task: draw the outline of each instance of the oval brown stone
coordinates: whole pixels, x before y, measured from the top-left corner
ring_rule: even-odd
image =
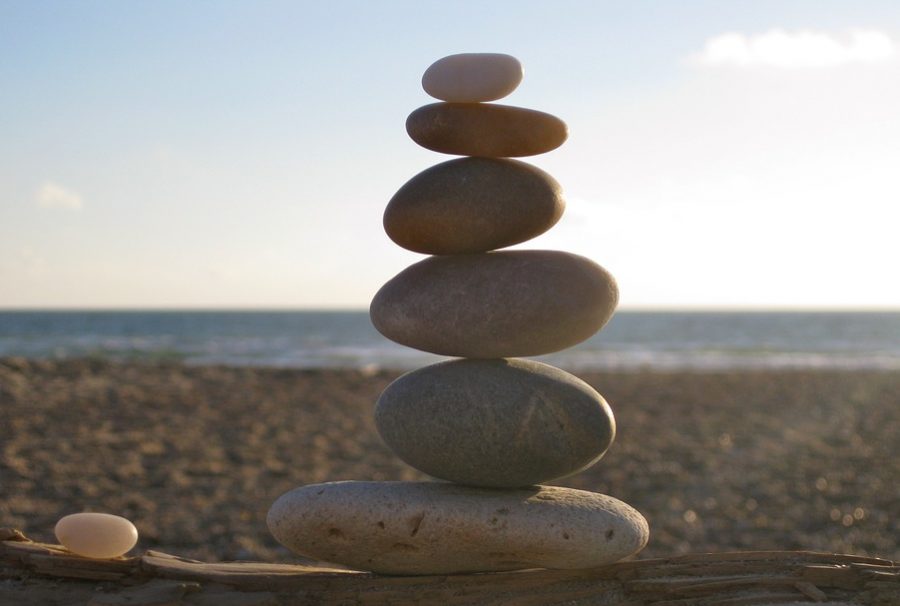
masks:
[[[550,175],[534,166],[514,160],[469,157],[447,161],[429,168],[412,178],[391,199],[384,213],[384,228],[391,239],[404,248],[426,254],[453,254],[482,252],[526,241],[550,229],[561,218],[565,205],[560,186]]]
[[[560,146],[567,139],[567,128],[564,122],[555,116],[539,111],[505,105],[478,103],[436,103],[421,107],[412,112],[405,123],[409,135],[416,143],[428,149],[442,153],[472,156],[495,157],[516,157],[529,156],[548,152]]]
[[[614,279],[606,270],[587,258],[560,251],[529,251],[525,250],[430,257],[405,269],[383,286],[374,297],[370,307],[371,321],[384,336],[403,345],[442,355],[475,358],[496,358],[540,355],[568,348],[586,339],[602,328],[613,313],[618,300],[618,290]]]
[[[473,360],[463,359],[439,363],[409,372],[390,384],[380,396],[375,411],[376,426],[386,444],[409,465],[432,476],[464,485],[504,488],[538,484],[576,473],[595,463],[607,450],[615,436],[615,421],[611,410],[600,394],[582,380],[553,366],[530,360],[516,359]]]

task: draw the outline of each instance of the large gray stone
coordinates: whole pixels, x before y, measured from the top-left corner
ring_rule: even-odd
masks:
[[[517,359],[501,360],[455,360],[436,364],[407,373],[389,385],[379,398],[375,412],[376,427],[387,445],[408,464],[435,477],[467,485],[490,487],[518,487],[545,482],[581,471],[598,460],[611,444],[615,434],[615,424],[612,412],[600,394],[582,380],[557,368],[534,361]]]
[[[496,104],[474,103],[434,103],[414,110],[407,119],[406,125],[407,133],[418,144],[428,149],[443,153],[470,156],[497,157],[519,157],[535,155],[551,151],[564,143],[568,135],[566,124],[554,115],[530,109]]]
[[[632,507],[610,496],[573,489],[548,486],[511,490],[482,489],[437,482],[336,482],[299,487],[283,495],[271,506],[266,522],[275,539],[296,553],[319,560],[343,564],[353,568],[391,574],[437,574],[541,568],[573,569],[593,567],[611,563],[636,553],[646,545],[649,533],[646,520]]]
[[[496,358],[540,355],[568,348],[586,339],[602,328],[613,313],[619,297],[615,280],[606,270],[587,258],[559,251],[520,251],[516,250],[464,255],[434,256],[408,267],[384,285],[373,298],[370,308],[371,321],[384,336],[406,346],[442,355],[475,358]]]
[[[560,186],[549,174],[527,163],[511,160],[469,157],[444,162],[429,168],[412,178],[391,199],[384,214],[384,228],[391,239],[403,248],[427,254],[453,254],[483,252],[527,241],[550,229],[561,218],[565,205]]]

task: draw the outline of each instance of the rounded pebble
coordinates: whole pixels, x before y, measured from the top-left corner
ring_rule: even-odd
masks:
[[[71,552],[88,558],[107,559],[122,556],[134,547],[138,539],[138,533],[134,524],[124,517],[103,513],[76,513],[61,518],[55,526],[55,534],[60,543]]]
[[[401,247],[424,254],[453,254],[483,252],[527,241],[550,229],[561,217],[565,207],[560,186],[549,174],[529,164],[513,160],[469,157],[447,161],[429,168],[412,178],[392,197],[384,214],[384,228],[390,238]]]
[[[560,251],[517,250],[474,254],[430,257],[405,269],[385,284],[376,294],[370,306],[370,317],[377,330],[397,343],[436,354],[472,358],[500,358],[541,355],[568,348],[588,338],[602,328],[612,315],[618,300],[618,291],[614,278],[603,268],[587,258]]]
[[[522,65],[516,58],[506,54],[492,53],[463,53],[448,56],[438,60],[427,69],[422,78],[422,86],[429,95],[441,100],[451,102],[469,103],[491,101],[507,96],[517,88],[523,77]]]
[[[377,402],[375,420],[379,433],[389,447],[409,465],[435,477],[462,484],[489,487],[518,487],[541,483],[579,472],[599,460],[611,444],[615,434],[615,424],[612,412],[602,396],[581,379],[552,366],[534,361],[517,359],[483,360],[464,359],[439,363],[407,373],[389,385]]]
[[[406,124],[407,133],[418,144],[433,151],[455,155],[493,157],[519,157],[535,155],[551,151],[564,143],[567,137],[567,128],[564,122],[555,116],[543,112],[517,107],[493,104],[435,103],[418,108],[409,115]]]
[[[508,490],[475,488],[437,482],[368,482],[349,481],[302,486],[282,495],[272,506],[266,520],[273,537],[294,552],[307,557],[385,574],[438,574],[498,571],[532,568],[578,569],[608,564],[634,554],[646,545],[649,533],[646,520],[632,507],[609,496],[575,489],[547,486]]]

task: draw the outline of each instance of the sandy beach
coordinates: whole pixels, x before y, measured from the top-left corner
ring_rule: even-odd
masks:
[[[426,477],[405,465],[384,446],[375,430],[371,412],[378,393],[400,373],[388,371],[294,370],[123,363],[98,360],[36,361],[0,359],[0,526],[15,526],[37,540],[53,540],[52,528],[60,516],[81,510],[106,511],[132,518],[141,533],[138,549],[155,549],[202,560],[298,561],[271,538],[265,526],[265,513],[274,499],[296,485],[335,480],[418,480]],[[599,464],[557,484],[610,494],[637,507],[651,522],[651,539],[641,558],[696,552],[774,549],[832,551],[900,560],[900,372],[750,371],[711,373],[628,372],[579,374],[605,396],[616,414],[619,436]]]

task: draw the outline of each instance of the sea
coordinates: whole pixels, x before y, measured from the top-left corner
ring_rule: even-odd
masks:
[[[0,311],[0,357],[57,359],[85,357],[135,361],[177,361],[191,365],[214,364],[296,368],[413,369],[445,358],[395,344],[375,331],[366,311]],[[571,370],[652,370],[813,369],[900,369],[900,312],[793,312],[618,311],[603,330],[582,343],[564,351],[535,358]]]

